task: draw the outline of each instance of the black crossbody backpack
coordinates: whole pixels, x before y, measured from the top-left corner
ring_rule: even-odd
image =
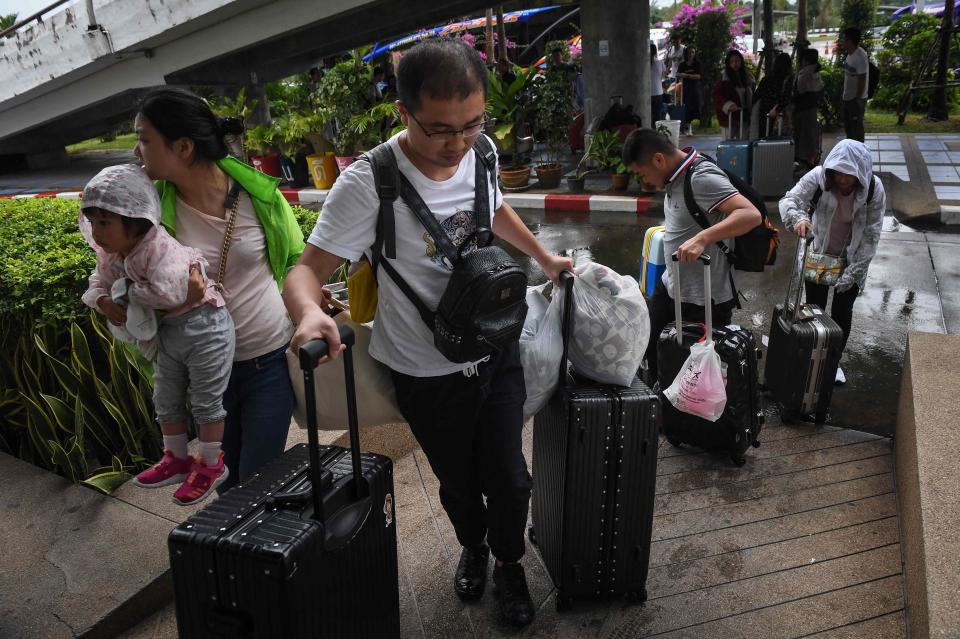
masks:
[[[495,151],[488,139],[480,135],[473,147],[476,157],[474,212],[477,230],[463,241],[459,248],[455,246],[408,179],[399,171],[395,155],[387,142],[377,146],[361,158],[371,163],[380,204],[375,242],[371,250],[375,276],[381,266],[416,308],[422,319],[434,335],[434,346],[453,363],[476,362],[501,351],[519,338],[527,312],[526,297],[527,277],[516,261],[503,248],[492,245],[491,214],[488,192],[495,165]],[[393,267],[391,260],[396,259],[394,200],[402,198],[432,238],[453,271],[435,312],[430,309]],[[473,251],[465,252],[474,240],[477,246]]]

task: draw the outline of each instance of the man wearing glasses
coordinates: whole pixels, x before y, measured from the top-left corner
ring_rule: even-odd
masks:
[[[532,622],[534,610],[521,564],[531,485],[521,446],[524,381],[517,343],[482,362],[450,363],[434,346],[433,337],[411,300],[378,268],[378,307],[369,354],[392,369],[399,405],[440,482],[440,498],[463,548],[454,579],[455,592],[464,600],[479,599],[484,593],[491,549],[496,559],[493,574],[505,620],[520,627]],[[398,70],[398,107],[405,130],[388,141],[401,174],[408,179],[456,247],[477,229],[474,207],[478,158],[473,146],[485,126],[487,71],[476,50],[456,40],[436,40],[419,44],[404,55]],[[344,259],[357,260],[372,253],[380,204],[370,163],[363,161],[352,164],[335,182],[298,265],[291,270],[284,285],[284,301],[298,327],[292,341],[293,349],[318,336],[329,341],[332,353],[339,354],[337,326],[318,303],[324,296],[322,286]],[[435,309],[450,277],[450,267],[403,198],[394,201],[396,259],[389,262],[428,307]],[[551,255],[534,237],[499,192],[495,169],[487,187],[494,234],[535,259],[555,283],[561,271],[573,269],[571,260]]]

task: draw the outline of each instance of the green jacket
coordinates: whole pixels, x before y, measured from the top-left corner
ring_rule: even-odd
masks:
[[[286,274],[297,262],[304,248],[303,234],[289,204],[277,187],[280,180],[261,173],[243,162],[229,156],[217,161],[217,165],[243,188],[249,194],[258,219],[264,229],[268,263],[278,286],[282,286]],[[175,237],[176,186],[167,181],[158,181],[157,186],[162,208],[162,223],[171,236]]]

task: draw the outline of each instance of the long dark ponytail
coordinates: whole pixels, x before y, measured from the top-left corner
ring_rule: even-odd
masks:
[[[221,118],[215,115],[206,101],[188,90],[174,87],[156,89],[145,96],[138,113],[148,119],[153,126],[165,139],[168,145],[181,138],[187,138],[193,141],[195,149],[194,161],[215,161],[226,157],[229,152],[223,137],[230,134],[237,135],[244,133],[243,121],[237,118]]]

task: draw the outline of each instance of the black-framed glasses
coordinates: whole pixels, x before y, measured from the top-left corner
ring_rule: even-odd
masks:
[[[433,139],[452,140],[459,136],[466,138],[470,138],[478,136],[488,124],[494,123],[497,120],[493,118],[487,118],[476,124],[470,125],[460,130],[438,131],[430,131],[425,128],[413,114],[412,112],[408,111],[408,115],[415,121],[427,137]]]

